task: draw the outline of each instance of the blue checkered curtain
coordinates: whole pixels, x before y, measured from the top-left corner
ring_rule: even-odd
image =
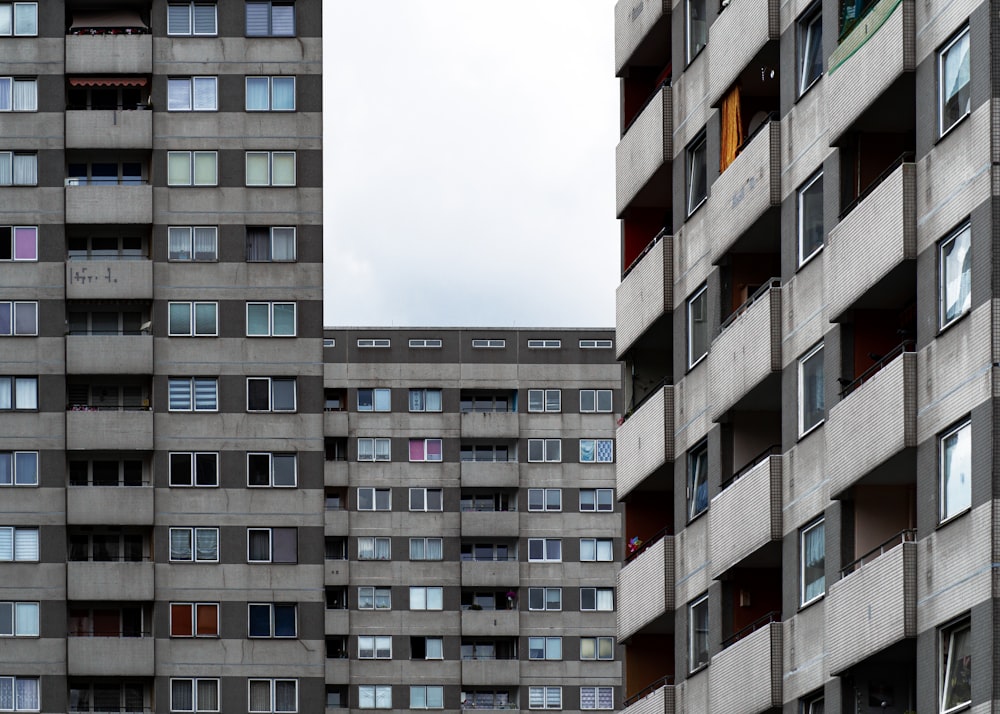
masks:
[[[598,440],[597,445],[597,462],[609,462],[613,461],[613,442],[610,440]]]

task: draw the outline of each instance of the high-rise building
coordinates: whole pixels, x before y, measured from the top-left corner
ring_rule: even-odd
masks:
[[[621,80],[622,138],[617,150],[617,209],[622,225],[622,278],[617,295],[617,353],[625,363],[624,422],[618,431],[617,496],[624,503],[626,541],[633,543],[619,578],[619,603],[627,713],[925,713],[990,710],[998,685],[996,618],[995,413],[998,329],[994,309],[997,173],[991,168],[999,133],[991,119],[991,96],[1000,79],[992,47],[1000,23],[988,4],[875,0],[779,3],[775,0],[619,0],[615,10],[616,70]]]

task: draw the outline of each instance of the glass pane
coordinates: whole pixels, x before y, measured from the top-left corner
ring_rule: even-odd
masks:
[[[294,486],[296,482],[296,456],[293,454],[276,454],[272,456],[273,479],[273,486]]]
[[[268,185],[268,161],[269,155],[265,152],[247,152],[246,157],[246,186],[264,186]],[[249,12],[249,3],[248,5],[248,14]]]
[[[194,22],[194,33],[198,35],[212,35],[216,34],[216,6],[213,4],[198,4],[193,6]]]
[[[214,77],[197,77],[193,79],[194,89],[193,93],[194,97],[193,105],[196,110],[213,111],[217,109],[217,79]]]
[[[217,307],[216,303],[196,303],[194,307],[195,315],[195,334],[207,336],[215,335],[217,331],[217,321],[216,317]]]
[[[266,336],[270,334],[270,305],[266,303],[249,303],[247,306],[247,336]]]
[[[190,529],[172,529],[170,532],[170,560],[192,560],[192,535]]]
[[[295,77],[271,77],[272,91],[272,103],[271,108],[274,110],[294,110],[295,106]]]
[[[4,4],[0,4],[0,36],[8,36],[12,35],[13,24],[12,19],[12,5],[8,3]]]
[[[39,634],[39,603],[17,603],[15,607],[15,611],[16,631],[19,636],[30,636],[37,637]]]
[[[191,86],[191,80],[187,78],[181,79],[168,79],[167,107],[168,111],[183,111],[192,109]]]
[[[271,381],[272,399],[272,411],[295,411],[295,379],[275,379]]]
[[[272,306],[273,314],[273,334],[276,336],[294,336],[296,328],[296,303],[276,303]]]
[[[168,260],[192,260],[191,235],[191,228],[183,227],[170,227],[168,230]]]
[[[247,111],[258,110],[264,111],[269,109],[269,79],[266,77],[248,77],[246,80],[246,107]]]
[[[205,185],[212,186],[217,185],[217,155],[213,152],[194,152],[194,181],[195,185]]]
[[[272,159],[272,185],[277,186],[295,186],[295,154],[286,152],[282,153],[274,152]]]
[[[168,152],[167,181],[168,185],[180,186],[191,184],[191,156],[190,152]]]
[[[171,335],[191,335],[191,307],[190,303],[170,303],[168,306],[168,333]]]
[[[190,4],[168,4],[167,27],[168,34],[172,34],[187,35],[191,34],[190,13]]]
[[[271,616],[271,609],[269,605],[256,605],[252,604],[248,606],[249,614],[249,637],[266,637],[270,636]]]
[[[215,260],[217,256],[217,228],[213,227],[197,227],[193,229],[194,235],[194,258],[197,260]]]
[[[289,37],[294,36],[295,32],[294,13],[294,5],[290,3],[285,5],[275,4],[271,6],[271,34],[274,36],[285,36]]]

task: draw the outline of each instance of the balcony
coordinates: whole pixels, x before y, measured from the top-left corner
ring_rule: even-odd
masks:
[[[616,149],[616,177],[617,215],[621,218],[627,209],[665,205],[665,196],[669,196],[672,188],[673,125],[672,108],[672,90],[669,84],[663,84],[656,92],[625,132]]]
[[[343,658],[330,658],[325,660],[325,682],[333,684],[347,684],[350,680],[350,660],[344,656]]]
[[[674,400],[673,385],[664,385],[649,395],[617,430],[618,458],[616,466],[617,496],[620,501],[645,479],[674,460]]]
[[[675,604],[674,579],[674,537],[665,535],[628,561],[618,573],[618,639],[623,640],[648,627],[652,632],[671,628]]]
[[[519,515],[517,511],[462,511],[461,516],[461,536],[499,538],[517,538],[519,534]]]
[[[100,149],[107,150],[130,149],[152,149],[152,112],[140,110],[74,110],[65,112],[66,149]]]
[[[519,635],[519,612],[515,610],[463,610],[461,614],[461,636],[502,637],[515,637]]]
[[[671,3],[667,0],[619,0],[615,7],[615,57],[616,73],[620,76],[628,64],[647,65],[658,65],[669,60],[669,55],[662,57],[664,44],[669,41],[671,14]]]
[[[758,74],[761,65],[752,61],[769,41],[777,41],[780,37],[780,0],[732,0],[720,13],[710,28],[713,37],[736,38],[740,40],[719,43],[712,46],[709,56],[709,94],[712,106],[717,104],[725,93],[737,80],[742,71],[749,63]]]
[[[347,461],[333,460],[328,460],[324,462],[324,485],[330,487],[347,486],[349,478],[349,466]]]
[[[494,462],[462,461],[460,468],[460,483],[463,488],[517,488],[519,484],[519,466],[517,462]]]
[[[349,610],[343,609],[327,609],[325,612],[325,625],[324,630],[326,635],[347,635],[349,631]]]
[[[152,187],[148,185],[78,185],[68,184],[65,189],[66,224],[152,224]]]
[[[151,300],[153,296],[152,280],[153,262],[148,260],[71,260],[66,262],[66,299],[71,300],[125,299]],[[84,187],[78,187],[71,190],[77,190]]]
[[[481,438],[516,439],[519,434],[519,418],[516,412],[480,412],[470,411],[461,413],[461,438]]]
[[[118,451],[153,450],[153,412],[147,408],[122,410],[72,410],[66,412],[66,437],[68,450],[95,450]]]
[[[869,10],[840,40],[838,47],[829,57],[826,84],[826,102],[830,144],[835,145],[851,125],[906,74],[914,72],[916,64],[914,0],[878,0]]]
[[[742,151],[713,183],[709,203],[710,250],[712,263],[717,263],[735,245],[738,240],[761,220],[770,209],[779,207],[781,199],[781,123],[773,117],[761,125],[744,143]],[[773,238],[768,230],[761,230],[760,242],[765,242]],[[748,247],[741,252],[759,252]],[[720,19],[731,11],[727,9],[720,15]],[[755,0],[744,0],[751,3]]]
[[[712,577],[717,578],[728,569],[746,559],[771,543],[780,542],[783,532],[782,509],[782,459],[780,455],[768,455],[737,477],[712,500],[709,527],[710,558],[712,563]]]
[[[616,291],[616,327],[617,355],[619,359],[660,319],[670,319],[673,309],[673,237],[661,233],[639,258],[629,267],[625,276]]]
[[[842,579],[830,586],[826,595],[828,662],[831,674],[838,675],[850,667],[906,638],[917,637],[916,605],[917,591],[916,561],[917,549],[913,531],[905,531],[846,567],[841,573]]]
[[[625,700],[623,713],[628,714],[675,714],[675,690],[670,677],[665,677],[657,682],[641,691],[637,694]]]
[[[344,411],[324,411],[323,424],[324,432],[324,436],[331,437],[348,437],[348,412]]]
[[[152,601],[154,597],[154,568],[152,562],[112,561],[69,561],[67,565],[67,599],[89,601]]]
[[[501,686],[516,685],[520,683],[520,664],[518,660],[480,659],[476,660],[462,660],[461,669],[462,684],[466,686]]]
[[[154,521],[154,489],[149,487],[133,486],[72,486],[67,489],[67,523],[71,525],[113,525],[152,526]]]
[[[144,677],[151,677],[155,674],[154,637],[67,637],[67,675],[72,676]]]
[[[327,508],[324,513],[324,534],[330,536],[346,536],[348,532],[349,511],[345,509]]]
[[[467,586],[516,589],[519,583],[519,564],[515,557],[510,560],[492,560],[488,561],[476,560],[464,560],[461,564],[461,586]],[[463,614],[463,629],[464,627],[464,612]]]
[[[132,35],[116,35],[108,34],[98,35],[66,35],[65,54],[65,70],[67,74],[150,74],[152,70],[152,34]]]
[[[153,339],[151,335],[69,335],[66,339],[66,370],[68,374],[153,374]]]
[[[712,344],[708,359],[710,407],[711,418],[716,421],[728,411],[739,406],[744,400],[758,410],[775,409],[780,398],[780,372],[782,367],[781,296],[780,280],[774,278],[764,284],[722,324],[721,331]]]
[[[783,657],[782,638],[782,623],[770,622],[753,630],[714,656],[708,669],[709,681],[709,710],[713,712],[726,712],[730,714],[758,714],[782,705]]]
[[[831,497],[840,497],[863,476],[869,475],[866,480],[876,484],[882,480],[876,470],[885,472],[887,482],[892,480],[893,460],[903,455],[906,450],[917,446],[917,355],[912,352],[901,352],[876,365],[848,387],[851,391],[829,410],[826,428],[829,486]]]
[[[342,585],[346,585],[349,579],[350,571],[350,561],[346,560],[337,560],[329,559],[324,561],[324,585],[331,586]]]
[[[829,296],[828,313],[835,319],[856,305],[864,306],[865,295],[875,293],[873,286],[884,292],[909,283],[899,273],[905,269],[905,261],[913,261],[917,258],[916,195],[916,166],[912,163],[901,163],[865,196],[848,208],[849,212],[830,233],[827,248],[829,255],[825,262],[825,294]]]

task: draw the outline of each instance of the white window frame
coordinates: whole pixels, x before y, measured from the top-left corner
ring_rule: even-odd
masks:
[[[555,710],[562,710],[562,686],[529,686],[529,709],[536,710],[546,709]],[[543,705],[539,706],[533,703],[537,698],[539,694]]]
[[[434,338],[425,339],[421,338],[414,338],[408,340],[408,346],[411,348],[442,348],[442,340]]]
[[[38,527],[14,527],[6,526],[0,528],[0,533],[10,534],[3,538],[11,543],[11,549],[9,553],[0,552],[0,562],[39,562],[40,544],[40,532]],[[31,550],[25,552],[26,547]]]
[[[357,541],[358,561],[391,561],[391,538],[387,536],[358,536]],[[386,557],[379,557],[379,552],[384,550]]]
[[[391,611],[392,607],[391,602],[391,587],[362,586],[358,586],[358,602],[357,606],[359,610],[374,610]],[[370,598],[366,592],[365,598],[371,599],[372,607],[362,607],[363,599],[362,593],[363,591],[370,591]],[[388,597],[386,606],[379,606],[379,597]]]
[[[823,77],[822,18],[822,4],[818,3],[800,16],[796,24],[797,53],[796,57],[797,73],[797,97],[802,97],[815,84]],[[812,51],[818,50],[814,44],[819,39],[818,51],[820,63],[819,72],[812,76],[812,66],[807,64],[812,56]],[[815,37],[814,29],[818,24],[819,30],[819,38]]]
[[[10,471],[9,480],[0,481],[0,488],[13,487],[37,487],[39,483],[39,451],[0,451],[0,457],[9,457]],[[4,474],[0,473],[0,478],[4,478]],[[24,469],[24,475],[20,474]]]
[[[960,319],[971,310],[971,225],[967,220],[938,244],[938,289],[939,321],[940,329],[944,329]],[[962,266],[957,275],[959,296],[956,302],[960,301],[959,310],[953,315],[948,317],[948,285],[950,276],[948,270],[950,251],[957,249],[960,239],[966,249],[961,261]],[[968,263],[968,272],[964,269]],[[964,291],[964,298],[960,295]]]
[[[971,660],[972,654],[970,650],[970,674],[968,682],[956,682],[960,685],[967,685],[970,690],[968,698],[964,698],[960,701],[949,700],[949,684],[956,663],[953,655],[956,642],[956,636],[965,633],[967,646],[971,645],[971,619],[966,616],[939,629],[939,647],[940,657],[938,665],[938,672],[940,696],[940,714],[948,714],[965,709],[972,702],[971,689]]]
[[[579,511],[588,513],[593,512],[614,512],[614,489],[608,488],[586,488],[579,491]],[[594,498],[593,503],[593,507],[587,507],[583,498],[585,492],[592,492]],[[601,495],[607,496],[607,504],[602,504]]]
[[[943,433],[939,438],[938,490],[939,504],[939,523],[945,523],[971,510],[972,476],[971,472],[972,456],[972,439],[971,420],[967,419]],[[966,453],[961,455],[959,467],[966,466],[969,470],[950,475],[946,473],[948,454],[951,448],[958,449],[965,447]],[[955,491],[955,495],[961,496],[959,500],[949,499],[948,495],[949,477],[953,478],[960,477],[957,485],[961,486],[961,492]],[[948,442],[953,440],[954,446],[950,447]],[[950,500],[955,501],[954,506],[950,505]]]
[[[443,560],[443,539],[440,537],[411,537],[409,540],[409,559],[412,561],[439,561]],[[427,557],[427,554],[430,550],[430,546],[436,542],[436,549],[442,556],[434,558]],[[414,543],[420,543],[423,553],[423,557],[414,557]]]
[[[218,412],[218,379],[213,377],[168,377],[168,411],[173,412]],[[188,407],[179,407],[170,402],[170,396],[169,391],[172,384],[180,388],[186,382],[188,386]],[[198,382],[203,384],[199,385],[206,389],[210,382],[214,387],[214,406],[199,408],[196,398]]]
[[[220,486],[219,472],[219,452],[168,452],[168,486],[172,488],[216,488]],[[199,456],[203,459],[202,463],[206,464],[209,460],[214,461],[214,483],[205,483],[199,482]],[[174,456],[181,457],[186,456],[190,457],[188,475],[186,484],[181,478],[180,472],[175,481]]]
[[[614,687],[608,686],[580,686],[580,693],[581,710],[614,710]],[[584,707],[583,704],[585,698],[584,694],[584,690],[593,690],[593,700],[595,705],[592,707]],[[599,706],[602,699],[602,694],[606,695],[610,694],[612,703],[611,706]]]
[[[0,312],[7,315],[7,321],[10,326],[10,331],[6,332],[0,333],[0,337],[34,337],[38,335],[38,301],[0,301]],[[18,314],[23,311],[30,316],[29,321],[33,323],[28,331],[22,331],[18,329]]]
[[[247,638],[256,640],[259,639],[297,639],[299,630],[297,603],[249,602],[247,602]],[[268,608],[269,617],[268,634],[264,635],[256,634],[251,634],[250,627],[250,611],[251,607]],[[284,634],[280,635],[276,634],[276,621],[275,607],[288,608],[292,608],[294,615],[294,632],[290,635]]]
[[[528,389],[528,413],[557,413],[561,412],[561,389]],[[540,398],[541,404],[537,403]],[[532,404],[534,399],[536,404]]]
[[[297,232],[295,226],[246,226],[246,263],[292,263],[297,261]],[[284,238],[291,237],[291,257],[277,258],[276,241],[283,233],[289,234]],[[267,257],[252,257],[257,250],[256,242],[259,238],[263,242],[263,235],[256,232],[267,230]]]
[[[444,494],[442,488],[411,487],[409,490],[409,511],[414,512],[439,512],[443,511],[443,498]],[[433,508],[427,495],[431,492],[438,492],[439,507]],[[414,507],[414,501],[415,497],[419,500],[418,507]]]
[[[296,77],[293,75],[272,75],[268,76],[256,75],[254,76],[245,76],[245,111],[250,112],[292,112],[296,111],[297,96]],[[292,84],[292,106],[289,108],[274,108],[274,79],[285,80],[290,80]],[[249,87],[251,80],[266,80],[267,84],[267,108],[250,107],[250,94]]]
[[[358,709],[392,709],[392,685],[380,685],[360,684],[358,687]]]
[[[254,564],[261,563],[270,564],[294,564],[298,562],[298,535],[296,527],[249,527],[246,529],[247,535],[247,564]],[[294,532],[296,544],[295,560],[275,560],[273,530],[288,531]],[[255,532],[266,532],[268,537],[268,553],[266,558],[251,558],[250,548],[251,534]]]
[[[248,187],[293,187],[297,185],[297,159],[295,151],[245,151],[246,172],[245,177],[245,185]],[[275,158],[290,156],[292,161],[292,178],[290,183],[276,183],[274,176],[274,168]],[[262,156],[267,156],[267,178],[265,183],[250,183],[250,163],[251,157],[259,157]]]
[[[38,226],[29,226],[9,225],[7,226],[0,226],[0,230],[9,231],[9,243],[4,239],[4,245],[9,246],[9,250],[3,251],[10,254],[11,258],[0,258],[0,262],[38,262]],[[18,238],[26,231],[31,233],[31,239],[32,243],[31,250],[32,257],[22,258],[17,257],[19,250]]]
[[[408,407],[409,412],[414,413],[438,413],[442,412],[443,406],[443,397],[441,388],[409,388]],[[428,394],[435,394],[436,392],[438,403],[440,406],[436,409],[427,408],[428,399],[427,401]],[[423,408],[413,409],[413,396],[414,392],[421,393],[421,401]]]
[[[580,562],[612,562],[615,560],[614,553],[614,541],[610,538],[580,538]],[[584,547],[592,549],[593,557],[584,557]]]
[[[220,636],[220,603],[216,602],[171,601],[168,608],[168,630],[170,638],[189,639],[199,638],[218,639]],[[191,616],[189,622],[192,635],[174,634],[173,628],[173,624],[175,620],[173,610],[174,606],[191,606]],[[215,633],[207,635],[198,633],[198,626],[200,619],[198,615],[199,607],[210,606],[215,608]]]
[[[580,638],[580,659],[584,661],[589,661],[593,660],[600,661],[613,661],[615,657],[615,638],[608,636],[585,636]],[[584,641],[592,641],[594,656],[589,658],[584,656]],[[610,645],[610,655],[606,656],[601,656],[602,643]]]
[[[535,463],[561,463],[561,439],[556,438],[554,439],[528,439],[528,462]],[[532,449],[533,447],[542,449],[541,458],[532,458]]]
[[[167,151],[167,158],[168,165],[167,174],[167,185],[173,187],[198,186],[218,186],[218,151]],[[188,176],[186,181],[181,181],[171,182],[169,167],[171,161],[171,157],[180,157],[186,154],[188,166]],[[212,157],[214,161],[214,177],[210,180],[199,180],[196,171],[197,159],[200,157],[208,157]]]
[[[822,598],[825,594],[825,574],[810,582],[807,582],[806,570],[807,566],[807,536],[821,528],[823,533],[820,537],[824,539],[824,553],[823,560],[825,569],[825,522],[822,517],[799,529],[799,559],[800,607],[804,607]],[[820,581],[819,591],[810,596],[807,594],[809,585]]]
[[[703,441],[687,451],[686,462],[686,504],[688,523],[707,511],[710,505],[710,500],[707,493],[708,451],[707,442]],[[706,493],[704,503],[699,508],[698,493],[703,484]]]
[[[579,389],[580,401],[580,413],[611,413],[613,410],[613,390],[609,389]],[[593,408],[585,408],[584,404],[585,394],[592,398]],[[602,408],[602,398],[606,398],[607,402],[607,408]]]
[[[246,337],[297,337],[297,303],[293,301],[276,302],[248,301],[246,305],[245,315],[246,319]],[[290,305],[292,313],[292,332],[275,332],[275,308],[288,308]],[[264,332],[250,332],[251,320],[250,312],[253,307],[264,307],[267,312],[267,326]]]
[[[11,693],[13,708],[9,709],[6,708],[1,711],[13,711],[17,712],[24,711],[42,711],[40,704],[41,698],[40,677],[28,677],[0,676],[0,683],[5,682],[9,682],[9,686],[2,687]],[[31,708],[22,704],[18,700],[18,696],[20,692],[17,685],[24,682],[34,682],[35,685],[33,693],[35,701],[39,703],[39,707]]]
[[[443,587],[439,586],[409,586],[409,609],[412,611],[443,611]]]
[[[393,658],[392,653],[392,636],[359,635],[357,638],[358,654],[358,659],[369,659],[390,660]]]
[[[614,463],[614,439],[601,439],[583,438],[579,440],[579,463],[584,464]],[[610,446],[611,454],[610,458],[602,458],[601,453],[601,445],[606,445]],[[585,447],[590,446],[594,458],[585,459]]]
[[[528,562],[562,562],[562,539],[558,538],[528,538]],[[541,557],[532,557],[532,549],[533,543],[536,548],[540,546],[542,550]],[[550,553],[550,546],[553,549],[558,553]]]
[[[443,442],[441,438],[411,438],[408,442],[408,460],[412,463],[437,463],[443,461]],[[416,443],[420,445],[422,452],[422,458],[413,458],[412,446]],[[429,447],[433,444],[438,444],[438,455],[430,454]]]
[[[561,349],[561,339],[529,339],[526,346],[530,349]]]
[[[823,225],[822,193],[824,172],[821,168],[801,185],[797,192],[797,232],[798,264],[800,268],[825,248],[825,231],[823,231],[823,237],[818,246],[808,253],[804,242],[806,230],[806,206],[807,192],[819,182],[820,200],[819,212],[820,224]]]
[[[10,168],[5,172],[11,177],[9,182],[4,183],[0,183],[0,186],[38,186],[38,169],[37,152],[4,151],[0,151],[0,163]],[[15,159],[20,159],[26,160],[28,159],[32,160],[34,167],[30,173],[34,180],[31,182],[19,181],[15,175],[14,167]]]
[[[179,301],[177,302],[168,302],[168,337],[218,337],[218,303],[203,301]],[[188,331],[174,332],[170,313],[181,306],[188,306]],[[198,331],[197,314],[198,308],[211,307],[214,313],[214,324],[211,331],[203,332]]]
[[[955,126],[971,113],[971,40],[970,29],[967,24],[963,29],[959,30],[937,53],[937,105],[939,136],[945,136]],[[952,122],[945,126],[945,108],[947,100],[945,82],[945,66],[947,55],[963,41],[969,43],[969,60],[970,79],[965,88],[969,95],[969,108],[961,112]]]
[[[168,262],[218,262],[218,226],[169,226],[168,231]],[[213,246],[211,257],[199,257],[207,254],[196,252],[197,239],[196,234],[202,231],[211,231]],[[183,235],[180,231],[186,232],[187,253],[190,257],[179,257],[180,253],[174,254],[171,248],[171,243],[175,235],[183,239]]]
[[[562,512],[562,488],[528,488],[528,512]],[[541,494],[542,500],[542,508],[532,507],[532,492]],[[549,498],[554,492],[557,497],[558,504],[551,506]]]
[[[214,76],[191,76],[187,77],[168,77],[167,112],[213,112],[218,111],[218,78]],[[171,87],[178,88],[183,84],[187,84],[187,101],[186,106],[171,105],[172,96]],[[212,101],[210,105],[199,105],[198,101],[199,95],[196,88],[201,85],[211,86]]]
[[[530,636],[528,639],[528,660],[536,660],[563,661],[563,644],[561,636]],[[541,650],[541,656],[535,655],[534,650]]]
[[[357,348],[388,348],[392,345],[390,339],[382,338],[359,338],[357,341]]]
[[[386,512],[391,511],[391,489],[387,488],[363,487],[357,487],[357,511],[379,511]],[[361,491],[370,492],[372,508],[361,508]],[[389,508],[378,508],[378,496],[380,492],[388,493],[389,504]]]
[[[528,587],[528,607],[529,611],[562,611],[562,587]],[[541,591],[540,595],[543,600],[543,608],[536,608],[531,606],[531,591]],[[552,591],[558,594],[558,607],[549,607],[549,596]]]
[[[708,199],[707,160],[707,137],[704,131],[685,148],[685,184],[686,216],[690,218]],[[703,195],[695,196],[695,179],[698,170],[705,174],[705,187]],[[688,4],[693,0],[687,0]],[[703,4],[707,0],[701,0]]]
[[[297,488],[297,452],[247,452],[247,488]],[[250,461],[251,457],[266,457],[268,464],[268,484],[254,484],[250,483]],[[292,466],[292,483],[275,483],[275,470],[274,465],[276,459],[290,459]]]
[[[694,615],[696,608],[705,607],[707,613],[709,595],[706,593],[689,603],[687,608],[688,630],[688,670],[691,674],[707,665],[710,658],[708,653],[710,649],[709,636],[709,631],[705,631],[703,635],[695,632],[695,619]],[[705,659],[702,661],[700,651],[696,656],[695,649],[696,636],[698,638],[704,637],[705,643]],[[708,614],[710,618],[710,611]]]
[[[216,563],[220,562],[220,552],[219,527],[171,527],[168,531],[168,561],[174,563],[186,562],[195,563]],[[214,533],[215,541],[215,558],[202,558],[198,556],[197,537],[200,532],[207,532]],[[187,532],[189,535],[191,557],[187,558],[175,558],[172,546],[173,533]]]
[[[391,439],[388,437],[358,437],[357,461],[362,462],[387,462],[391,461]],[[362,458],[362,451],[361,447],[362,441],[366,443],[370,442],[371,450],[371,458]],[[380,444],[386,447],[381,456],[379,448]]]
[[[820,399],[825,401],[823,390],[825,390],[825,375],[822,369],[824,352],[823,354],[824,343],[821,342],[804,354],[798,361],[797,375],[798,405],[798,428],[799,438],[806,436],[825,422],[825,404],[819,404],[817,411],[823,411],[823,417],[811,424],[806,424],[806,403],[805,372],[807,364],[814,359],[820,359],[820,373],[823,377],[820,394]]]
[[[219,707],[209,708],[202,706],[198,699],[198,687],[201,682],[214,683],[215,687],[215,698],[216,702],[220,702],[219,691],[219,678],[170,678],[170,711],[175,712],[216,712],[220,711]],[[174,687],[175,683],[186,683],[190,684],[191,690],[192,709],[182,709],[175,705],[174,700]]]
[[[580,612],[614,612],[615,598],[614,588],[596,587],[580,587]],[[594,607],[592,608],[584,606],[584,593],[593,591]],[[602,607],[601,599],[603,594],[610,594],[611,607]]]
[[[297,379],[294,377],[247,377],[246,384],[246,394],[247,400],[246,404],[248,413],[293,413],[297,412]],[[267,408],[263,409],[251,409],[250,400],[250,384],[255,381],[266,381],[268,385],[268,401]],[[273,384],[276,382],[291,382],[293,388],[292,392],[293,402],[291,408],[275,408],[274,401]]]
[[[0,608],[7,609],[10,614],[11,628],[10,632],[0,631],[0,638],[40,638],[40,602],[14,601],[4,601],[0,603]]]
[[[703,360],[709,352],[711,343],[708,310],[707,284],[703,284],[686,300],[686,317],[687,361],[689,370],[693,368]],[[694,327],[696,323],[702,325],[705,332],[705,350],[699,354],[694,354],[694,339],[695,334]],[[701,320],[696,320],[693,307],[696,300],[703,300],[702,315]]]
[[[691,44],[694,36],[693,28],[694,20],[691,6],[696,0],[686,0],[685,7],[685,55],[687,64],[689,64],[702,52],[707,45],[709,32],[707,16],[707,4],[706,0],[700,0],[701,6],[701,13],[706,16],[701,20],[705,24],[704,37],[704,43],[699,46]]]
[[[38,15],[37,2],[9,2],[5,3],[0,3],[0,9],[7,7],[11,9],[10,16],[10,33],[2,33],[0,36],[15,37],[37,37],[38,33]],[[31,18],[31,26],[34,31],[18,31],[18,8],[29,9],[34,12]]]
[[[12,76],[0,77],[0,85],[7,84],[9,88],[8,95],[10,98],[10,107],[5,107],[0,106],[0,112],[38,112],[38,86],[37,79]],[[33,87],[33,96],[29,97],[28,106],[22,105],[17,103],[21,96],[19,93],[14,91],[18,85],[30,85]]]
[[[506,343],[505,339],[476,338],[472,340],[472,347],[476,349],[482,349],[486,348],[493,349],[502,349],[506,347]]]
[[[358,388],[356,396],[357,411],[366,413],[369,412],[391,412],[391,388]],[[361,394],[371,392],[371,407],[363,407],[361,401]],[[379,407],[384,404],[384,408]],[[383,403],[382,399],[386,400]]]
[[[613,340],[607,339],[581,339],[578,344],[580,349],[609,349],[613,348]]]
[[[188,31],[184,32],[171,31],[169,20],[169,11],[168,9],[167,36],[178,36],[213,37],[218,35],[218,14],[216,2],[169,2],[168,8],[172,6],[179,7],[186,6],[189,8],[188,21]],[[194,6],[211,7],[215,10],[214,14],[215,26],[213,32],[197,32],[194,14]]]
[[[824,694],[818,694],[810,697],[802,702],[802,714],[821,714],[825,703]]]
[[[250,678],[248,681],[248,711],[252,714],[280,714],[293,713],[298,711],[298,680],[291,678]],[[250,705],[251,701],[250,692],[254,683],[259,683],[262,682],[269,682],[270,698],[270,705],[269,709],[253,709]],[[277,686],[278,683],[288,683],[293,682],[295,686],[295,704],[293,708],[289,709],[286,708],[278,709],[276,704]]]
[[[295,3],[290,0],[247,0],[246,4],[247,8],[252,5],[266,5],[268,9],[268,27],[266,33],[249,33],[249,27],[245,25],[246,37],[297,37],[297,19],[295,16]],[[274,30],[273,17],[272,9],[275,5],[292,8],[292,30],[290,34],[286,33],[282,33],[276,34]]]
[[[0,411],[38,411],[38,377],[14,375],[2,375],[0,381],[9,384],[10,406],[0,406]],[[31,384],[34,388],[29,405],[25,405],[18,401],[19,386]]]

